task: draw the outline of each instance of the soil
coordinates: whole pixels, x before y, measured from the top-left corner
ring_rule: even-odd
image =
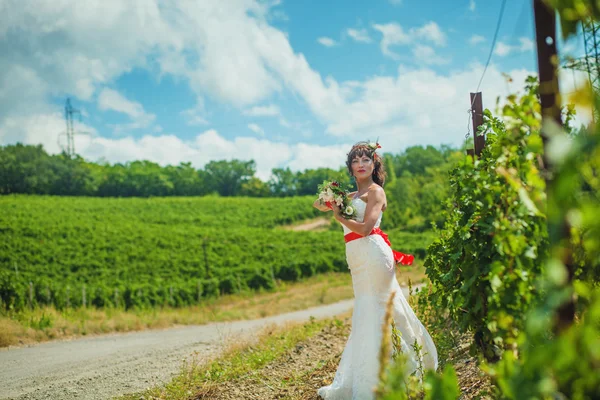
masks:
[[[327,229],[331,223],[331,220],[327,218],[319,218],[314,220],[313,220],[297,225],[293,225],[285,228],[294,231],[311,231]]]
[[[193,399],[235,400],[242,399],[318,399],[317,389],[332,382],[350,331],[350,316],[346,316],[340,320],[340,325],[331,324],[327,326],[316,335],[305,341],[298,344],[291,350],[277,360],[239,379],[222,383],[217,386],[205,386]]]

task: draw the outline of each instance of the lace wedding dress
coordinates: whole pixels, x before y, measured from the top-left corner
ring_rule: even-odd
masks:
[[[327,400],[362,400],[374,398],[374,390],[378,383],[378,374],[379,364],[378,357],[382,335],[382,326],[386,304],[392,292],[396,292],[393,304],[393,317],[396,327],[401,333],[401,349],[407,360],[406,366],[408,374],[418,372],[419,359],[424,369],[437,369],[437,351],[432,339],[409,305],[402,292],[395,275],[395,268],[392,250],[380,235],[371,235],[346,243],[347,262],[351,272],[355,299],[352,320],[352,328],[332,384],[318,389],[318,395]],[[362,199],[356,198],[351,201],[356,208],[358,221],[363,221],[366,208],[366,204]],[[416,341],[422,348],[420,354],[416,354],[412,345]],[[382,217],[381,213],[374,227],[379,227]],[[344,226],[344,234],[352,232]]]

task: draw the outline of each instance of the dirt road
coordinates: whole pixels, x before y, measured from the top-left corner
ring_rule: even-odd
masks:
[[[331,224],[331,219],[327,218],[319,218],[297,225],[293,225],[284,228],[293,231],[312,231],[316,230],[325,229]]]
[[[195,351],[202,357],[209,357],[219,351],[227,341],[248,337],[266,325],[273,323],[281,324],[290,321],[304,321],[311,317],[320,318],[332,317],[352,309],[352,299],[333,304],[256,320],[182,327],[163,330],[101,336],[70,341],[57,341],[26,347],[0,350],[0,399],[107,399],[121,394],[132,393],[167,381],[180,370],[183,361]]]

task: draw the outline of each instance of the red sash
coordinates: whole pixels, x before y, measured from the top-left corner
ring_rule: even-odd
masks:
[[[414,259],[413,255],[406,254],[396,251],[392,249],[394,257],[395,263],[397,264],[399,263],[403,265],[412,265]],[[388,246],[392,247],[387,234],[383,232],[380,228],[374,228],[369,235],[378,235],[382,237]],[[344,236],[345,242],[347,243],[354,240],[359,239],[364,237],[359,234],[354,232],[350,232]]]

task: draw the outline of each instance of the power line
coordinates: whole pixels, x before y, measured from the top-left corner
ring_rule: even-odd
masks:
[[[526,18],[527,6],[530,5],[528,1],[523,1],[520,13],[518,19],[515,19],[516,23],[510,38],[511,43],[518,41],[523,34],[525,30],[527,23]],[[503,60],[511,59],[517,57],[522,56],[524,52],[529,50],[523,48],[523,43],[521,43],[521,47],[517,49],[517,46],[511,46],[512,50],[512,53],[503,57]],[[532,26],[531,28],[528,37],[533,37],[535,33]],[[533,62],[535,65],[535,54],[533,58]]]
[[[497,23],[496,28],[489,53],[484,70],[477,86],[476,92],[478,92],[490,62],[495,46],[499,30],[503,17],[505,7],[506,3],[506,0],[503,0],[501,6],[499,17]]]
[[[475,93],[478,93],[482,82],[492,57],[502,20],[506,4],[506,0],[503,0],[501,6],[499,15],[489,54],[483,71],[478,83]],[[467,134],[465,135],[465,139],[470,136],[470,130],[469,125],[471,113],[473,112],[473,106],[477,97],[478,96],[474,96],[468,111]]]

